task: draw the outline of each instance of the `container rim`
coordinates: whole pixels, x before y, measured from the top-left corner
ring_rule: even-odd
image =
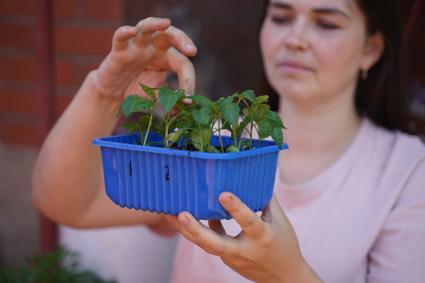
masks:
[[[138,135],[136,134],[121,134],[106,137],[96,138],[91,142],[95,145],[107,148],[113,148],[136,151],[143,152],[159,153],[176,156],[184,156],[202,159],[223,160],[241,158],[253,156],[261,154],[276,152],[290,148],[286,143],[282,144],[279,148],[273,141],[267,140],[260,141],[265,146],[240,152],[220,153],[213,153],[192,151],[151,146],[146,146],[116,141],[116,139]]]

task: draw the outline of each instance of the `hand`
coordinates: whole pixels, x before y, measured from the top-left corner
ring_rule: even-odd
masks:
[[[245,277],[256,282],[320,282],[320,280],[309,267],[302,257],[296,236],[288,220],[274,196],[261,216],[255,213],[231,193],[222,193],[219,198],[220,203],[232,216],[242,228],[242,232],[234,238],[226,235],[220,221],[209,221],[209,228],[201,224],[189,212],[181,212],[178,217],[170,216],[165,216],[166,220],[182,233],[185,237],[209,253],[221,257],[224,263]]]
[[[95,73],[94,77],[95,85],[100,92],[102,94],[122,99],[131,94],[138,93],[143,93],[138,83],[143,83],[151,87],[157,87],[164,83],[168,72],[171,71],[178,76],[179,84],[179,88],[184,89],[187,94],[193,94],[195,86],[195,74],[193,66],[187,56],[194,56],[197,50],[191,39],[180,30],[172,26],[169,19],[157,18],[150,17],[142,20],[135,26],[123,26],[117,29],[113,37],[112,48],[110,52]]]

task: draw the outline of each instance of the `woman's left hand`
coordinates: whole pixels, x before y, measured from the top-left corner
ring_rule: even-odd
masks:
[[[221,205],[226,209],[242,228],[241,233],[235,237],[227,236],[220,221],[208,221],[209,228],[199,222],[189,212],[181,212],[178,217],[170,216],[165,216],[166,220],[184,235],[188,239],[209,253],[221,257],[224,263],[243,276],[256,282],[321,282],[302,257],[296,236],[289,221],[274,196],[261,216],[249,209],[241,200],[231,193],[225,192],[220,195],[219,200]]]

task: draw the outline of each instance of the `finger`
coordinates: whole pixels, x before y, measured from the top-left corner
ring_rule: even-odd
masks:
[[[180,231],[185,237],[189,239],[193,239],[192,242],[193,242],[206,251],[211,254],[219,256],[225,256],[229,254],[233,254],[236,252],[238,244],[233,238],[227,235],[220,235],[216,233],[193,218],[191,214],[187,212],[179,213],[178,219],[180,224],[182,228]]]
[[[134,41],[138,45],[143,47],[150,43],[152,39],[152,35],[154,32],[161,31],[168,29],[171,23],[170,19],[163,18],[159,18],[149,17],[148,18],[141,20],[136,26],[137,30],[138,28],[138,33]]]
[[[177,75],[179,83],[179,88],[184,90],[186,95],[193,95],[195,88],[195,72],[194,67],[191,61],[185,56],[175,49],[173,47],[167,51],[169,69]]]
[[[266,224],[262,221],[260,217],[250,209],[238,198],[234,195],[230,193],[226,192],[220,194],[219,199],[220,203],[232,216],[238,223],[241,227],[245,234],[249,237],[261,237],[265,232],[266,228]]]
[[[165,220],[174,228],[178,230],[185,238],[194,243],[197,244],[197,240],[183,227],[187,224],[183,224],[183,222],[179,222],[178,218],[176,216],[168,215],[164,215]]]
[[[152,45],[156,48],[160,50],[165,50],[169,49],[172,45],[172,43],[170,40],[170,35],[164,32],[158,32],[154,34],[152,38]]]
[[[128,45],[129,40],[137,34],[137,29],[136,27],[128,26],[120,26],[115,32],[113,36],[112,47],[112,49],[116,51],[120,51],[126,49]]]
[[[172,26],[171,25],[168,29],[162,32],[158,32],[153,35],[153,44],[156,44],[162,49],[172,46],[176,48],[180,52],[185,55],[191,57],[197,54],[197,49],[195,45],[191,39],[181,30]]]
[[[226,234],[223,226],[221,222],[222,221],[216,220],[209,220],[208,223],[209,226],[212,230],[221,235],[225,235]]]
[[[166,221],[165,221],[164,217],[162,217],[163,221],[154,225],[147,225],[148,228],[153,232],[164,237],[170,238],[175,236],[178,231],[171,225]]]

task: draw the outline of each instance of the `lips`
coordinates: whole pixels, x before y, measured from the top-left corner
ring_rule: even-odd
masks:
[[[309,72],[313,71],[313,68],[309,67],[308,65],[298,61],[292,60],[284,60],[276,64],[279,69],[283,69],[284,71],[293,73],[294,72]]]

